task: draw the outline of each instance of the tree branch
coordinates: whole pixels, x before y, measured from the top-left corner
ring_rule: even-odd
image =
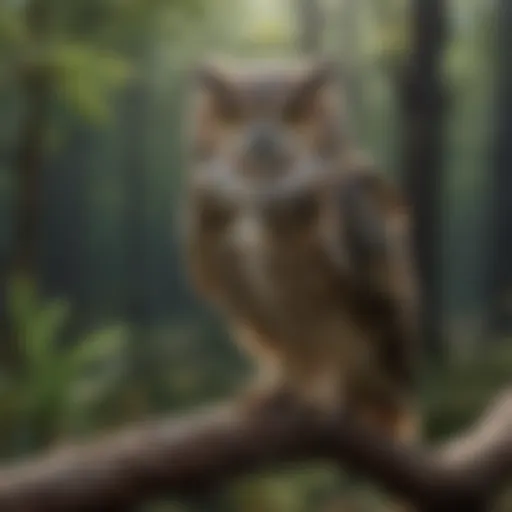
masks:
[[[70,447],[0,470],[0,511],[34,512],[123,510],[159,493],[197,494],[214,489],[236,475],[302,459],[329,459],[362,473],[393,493],[413,502],[422,511],[482,511],[512,472],[512,392],[507,392],[496,401],[479,423],[468,432],[437,449],[428,450],[394,444],[346,417],[324,420],[289,410],[261,412],[257,415],[241,411],[231,405],[221,405],[182,417],[149,423],[78,446]]]

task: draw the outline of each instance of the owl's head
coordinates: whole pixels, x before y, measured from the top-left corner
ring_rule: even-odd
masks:
[[[228,60],[217,61],[211,60],[199,65],[193,76],[191,123],[188,140],[191,152],[192,168],[208,182],[224,185],[239,194],[243,188],[254,191],[256,185],[276,191],[280,183],[285,188],[295,181],[314,179],[319,172],[335,164],[346,143],[344,125],[344,102],[339,85],[335,65],[325,60],[282,61]]]

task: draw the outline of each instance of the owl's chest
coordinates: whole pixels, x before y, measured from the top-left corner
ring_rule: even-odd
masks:
[[[230,291],[234,304],[241,307],[245,306],[249,313],[257,314],[270,320],[279,313],[279,317],[283,319],[312,314],[316,307],[328,300],[332,294],[333,282],[333,270],[327,259],[323,242],[315,225],[306,224],[287,229],[279,230],[266,219],[250,212],[240,216],[225,232],[222,243],[228,256],[223,264],[225,269],[226,289]]]

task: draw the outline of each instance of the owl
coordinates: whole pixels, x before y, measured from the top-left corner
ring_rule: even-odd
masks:
[[[193,72],[186,135],[189,163],[186,175],[186,253],[191,280],[200,297],[215,307],[226,321],[235,342],[255,362],[254,397],[289,396],[321,412],[348,409],[395,438],[411,439],[417,436],[418,422],[414,399],[415,391],[418,288],[409,239],[410,212],[398,188],[376,170],[356,144],[348,126],[347,103],[336,67],[324,60],[277,61],[224,59],[204,62]]]

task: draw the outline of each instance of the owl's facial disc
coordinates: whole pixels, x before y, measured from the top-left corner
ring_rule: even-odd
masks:
[[[327,63],[309,64],[297,71],[286,66],[270,67],[251,62],[225,68],[213,66],[203,66],[198,74],[200,87],[205,101],[196,118],[193,139],[202,156],[195,161],[195,179],[217,193],[233,200],[244,201],[252,197],[293,195],[321,179],[319,175],[326,172],[335,160],[339,140],[337,128],[338,104],[333,92],[332,67]]]

